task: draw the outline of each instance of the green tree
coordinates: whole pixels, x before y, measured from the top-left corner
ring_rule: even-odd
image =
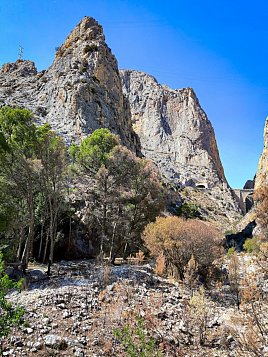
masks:
[[[107,170],[112,183],[112,192],[111,201],[114,206],[111,224],[113,228],[113,235],[109,245],[111,261],[115,255],[121,254],[125,257],[129,254],[144,248],[140,237],[144,228],[149,222],[153,221],[164,207],[165,201],[165,192],[160,181],[158,172],[150,161],[138,158],[129,150],[125,147],[121,146],[116,146],[112,151],[107,163]]]
[[[105,164],[110,154],[112,149],[117,145],[119,145],[119,140],[117,136],[111,133],[107,128],[101,128],[96,130],[89,136],[84,139],[81,144],[80,149],[76,144],[70,146],[69,152],[72,158],[75,158],[84,169],[90,172],[96,173],[101,166],[101,165]]]
[[[44,258],[46,257],[46,253],[49,241],[50,246],[49,259],[50,264],[52,264],[54,259],[54,248],[59,218],[64,206],[64,198],[67,191],[67,181],[66,177],[67,161],[67,150],[62,138],[52,131],[49,125],[45,124],[37,129],[37,144],[36,153],[37,157],[40,161],[41,168],[40,175],[40,193],[42,196],[44,202],[43,207],[43,220],[45,216],[47,216],[48,224],[47,236],[44,253]],[[40,240],[40,247],[43,244]]]
[[[136,157],[133,153],[126,148],[118,144],[119,142],[118,138],[106,129],[98,129],[88,138],[83,141],[80,148],[74,147],[76,161],[83,175],[87,180],[87,195],[86,199],[91,223],[96,226],[95,221],[100,231],[100,254],[108,253],[112,262],[117,254],[127,254],[131,251],[138,251],[141,246],[140,234],[145,225],[156,217],[163,205],[163,190],[156,170],[150,162]]]
[[[14,187],[2,177],[0,175],[0,237],[1,247],[5,246],[5,259],[10,261],[15,259],[17,251],[17,237],[23,236],[25,229],[25,220],[23,217],[23,211],[25,211],[25,206],[23,210],[21,206],[24,203],[18,198],[14,197],[13,192]]]
[[[15,212],[14,208],[13,203],[11,200],[10,191],[10,185],[5,181],[3,177],[0,177],[0,232],[6,232],[10,227],[12,223],[12,220],[14,216]]]
[[[191,219],[199,217],[200,215],[198,211],[198,206],[190,202],[183,202],[182,204],[177,210],[176,214],[185,218],[186,219]]]
[[[63,139],[56,135],[47,124],[38,127],[32,122],[33,116],[30,111],[23,109],[16,109],[5,107],[0,110],[0,186],[5,187],[4,192],[8,191],[7,197],[0,203],[0,214],[3,218],[2,230],[7,230],[9,226],[20,227],[17,256],[22,262],[25,269],[29,261],[33,256],[33,246],[37,225],[41,223],[42,229],[46,227],[46,241],[44,254],[46,258],[46,250],[50,243],[49,261],[53,262],[54,245],[58,222],[66,190],[66,181],[67,153]],[[10,214],[15,209],[16,214]],[[42,233],[40,247],[42,247]],[[13,235],[17,235],[14,230]]]
[[[32,255],[33,248],[35,217],[34,216],[34,198],[37,187],[36,184],[39,173],[38,163],[35,159],[34,150],[36,143],[36,127],[32,122],[33,115],[30,111],[23,109],[15,109],[8,107],[4,107],[0,109],[0,137],[1,141],[0,162],[0,177],[8,183],[12,189],[14,197],[23,202],[21,205],[26,207],[27,215],[25,218],[27,222],[28,232],[23,251],[21,254],[24,265],[27,265],[29,259]],[[21,235],[20,242],[24,239]]]

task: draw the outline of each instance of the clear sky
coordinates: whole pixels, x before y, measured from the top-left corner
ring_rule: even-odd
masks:
[[[35,62],[39,70],[48,68],[53,60],[55,48],[61,44],[75,25],[86,15],[96,18],[104,28],[107,42],[118,59],[119,67],[141,70],[155,76],[159,82],[167,84],[172,88],[193,87],[214,128],[221,158],[227,178],[232,187],[242,187],[246,180],[254,177],[263,145],[263,129],[268,110],[268,72],[267,68],[268,48],[268,28],[267,24],[268,8],[268,0],[188,0],[160,0],[98,0],[0,0],[0,67],[3,63],[15,61],[18,57],[19,44],[24,47],[24,59],[29,59]]]

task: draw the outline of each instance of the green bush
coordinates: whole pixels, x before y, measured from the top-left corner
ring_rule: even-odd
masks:
[[[260,249],[260,244],[256,238],[248,238],[243,245],[243,247],[247,253],[258,253]]]
[[[157,348],[155,339],[149,336],[148,335],[145,326],[143,318],[137,316],[134,324],[128,324],[121,328],[117,328],[112,332],[118,341],[123,347],[125,352],[126,352],[126,356],[133,357],[159,357],[163,356],[160,350]]]
[[[230,247],[227,252],[227,257],[230,258],[231,258],[231,257],[235,252],[236,251],[235,247]]]
[[[180,216],[181,216],[187,219],[191,219],[199,217],[199,215],[198,206],[190,202],[184,202],[177,210],[177,215]]]
[[[20,282],[15,282],[8,277],[4,270],[4,266],[3,257],[2,253],[0,253],[0,337],[7,336],[9,333],[12,326],[19,324],[24,313],[24,310],[20,307],[13,307],[11,303],[6,300],[6,296],[11,290],[16,289],[20,290],[23,282],[23,280],[18,281]]]

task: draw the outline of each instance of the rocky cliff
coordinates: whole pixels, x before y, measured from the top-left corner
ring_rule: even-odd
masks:
[[[19,60],[14,63],[5,64],[0,71],[0,104],[25,107],[31,109],[35,114],[38,123],[49,122],[54,129],[65,137],[67,141],[78,140],[100,127],[107,127],[113,132],[119,134],[123,143],[133,150],[140,150],[136,135],[132,129],[128,104],[123,95],[117,63],[116,59],[106,44],[102,28],[93,18],[85,17],[69,35],[63,45],[58,48],[53,64],[48,70],[38,73],[33,62]]]
[[[190,186],[213,187],[216,185],[227,185],[219,155],[213,128],[205,113],[202,109],[192,88],[185,88],[178,90],[173,90],[166,86],[160,85],[155,78],[142,72],[127,70],[120,71],[122,82],[124,92],[128,99],[131,107],[132,121],[133,127],[140,139],[143,154],[157,163],[164,174],[168,178],[176,179],[183,185]]]
[[[192,202],[196,203],[199,207],[201,214],[219,222],[225,227],[231,222],[240,218],[240,210],[232,192],[226,180],[220,158],[213,128],[201,106],[192,88],[186,88],[174,90],[165,85],[160,85],[155,78],[145,73],[133,70],[121,70],[120,74],[124,93],[128,99],[130,105],[133,128],[140,138],[141,150],[144,156],[152,160],[158,167],[164,179],[183,195],[183,188],[188,187],[186,192]]]
[[[268,129],[268,117],[267,117],[264,129],[264,146],[263,151],[259,160],[258,167],[255,180],[255,184],[254,188],[256,189],[260,187],[263,183],[267,183],[268,177]]]
[[[219,215],[228,221],[238,214],[239,210],[226,180],[220,159],[213,129],[192,88],[173,90],[166,86],[159,84],[153,77],[141,72],[128,70],[119,72],[116,59],[106,44],[102,28],[94,19],[85,16],[56,51],[55,58],[50,68],[39,73],[32,61],[21,60],[3,65],[0,71],[0,106],[7,105],[25,107],[33,111],[37,123],[49,122],[53,129],[63,136],[69,144],[73,140],[78,141],[99,127],[106,127],[120,136],[122,143],[138,154],[141,150],[145,157],[151,159],[159,168],[164,179],[175,188],[190,187],[203,189],[200,195],[192,192],[191,197],[197,197],[197,203],[207,201],[204,205],[204,215],[209,215],[217,219]]]

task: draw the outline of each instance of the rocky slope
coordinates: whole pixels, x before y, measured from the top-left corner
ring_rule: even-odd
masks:
[[[267,117],[264,129],[264,146],[263,151],[259,160],[258,167],[255,180],[255,184],[254,188],[256,189],[260,187],[264,182],[267,182],[268,166],[268,117]]]
[[[197,301],[197,311],[194,302],[191,298],[193,291],[185,285],[155,275],[150,265],[126,265],[110,267],[90,261],[63,262],[53,265],[53,275],[49,278],[43,273],[44,267],[39,265],[31,266],[29,272],[31,279],[27,290],[20,293],[13,292],[9,297],[10,300],[24,307],[26,311],[25,316],[26,323],[13,331],[10,338],[2,338],[3,356],[75,356],[79,357],[126,356],[122,344],[113,332],[117,328],[121,329],[128,324],[132,332],[134,329],[136,316],[143,317],[145,324],[145,340],[149,340],[149,336],[154,338],[157,348],[162,351],[161,356],[169,357],[174,356],[205,357],[228,356],[251,357],[251,353],[240,349],[240,343],[250,322],[247,318],[247,307],[244,303],[238,311],[235,306],[235,297],[227,281],[222,287],[213,286],[213,290],[207,290],[205,300]],[[242,275],[256,270],[258,266],[248,257],[239,256]],[[202,320],[205,325],[205,344],[200,344],[199,339]],[[261,356],[267,356],[267,348],[260,346]],[[263,313],[267,312],[267,305],[263,305]],[[267,280],[262,281],[263,286],[267,286]],[[141,342],[136,338],[136,346]],[[193,290],[197,293],[197,286]],[[267,315],[263,314],[265,321]]]
[[[0,101],[1,105],[21,106],[31,109],[35,114],[38,123],[49,122],[54,129],[65,137],[67,141],[78,140],[100,127],[107,127],[113,132],[119,134],[122,142],[133,150],[139,150],[137,139],[132,129],[128,104],[123,95],[122,91],[117,62],[111,51],[106,44],[102,28],[93,18],[85,17],[69,35],[63,45],[58,48],[52,66],[47,70],[38,73],[33,62],[19,60],[14,63],[5,64],[0,71]]]

